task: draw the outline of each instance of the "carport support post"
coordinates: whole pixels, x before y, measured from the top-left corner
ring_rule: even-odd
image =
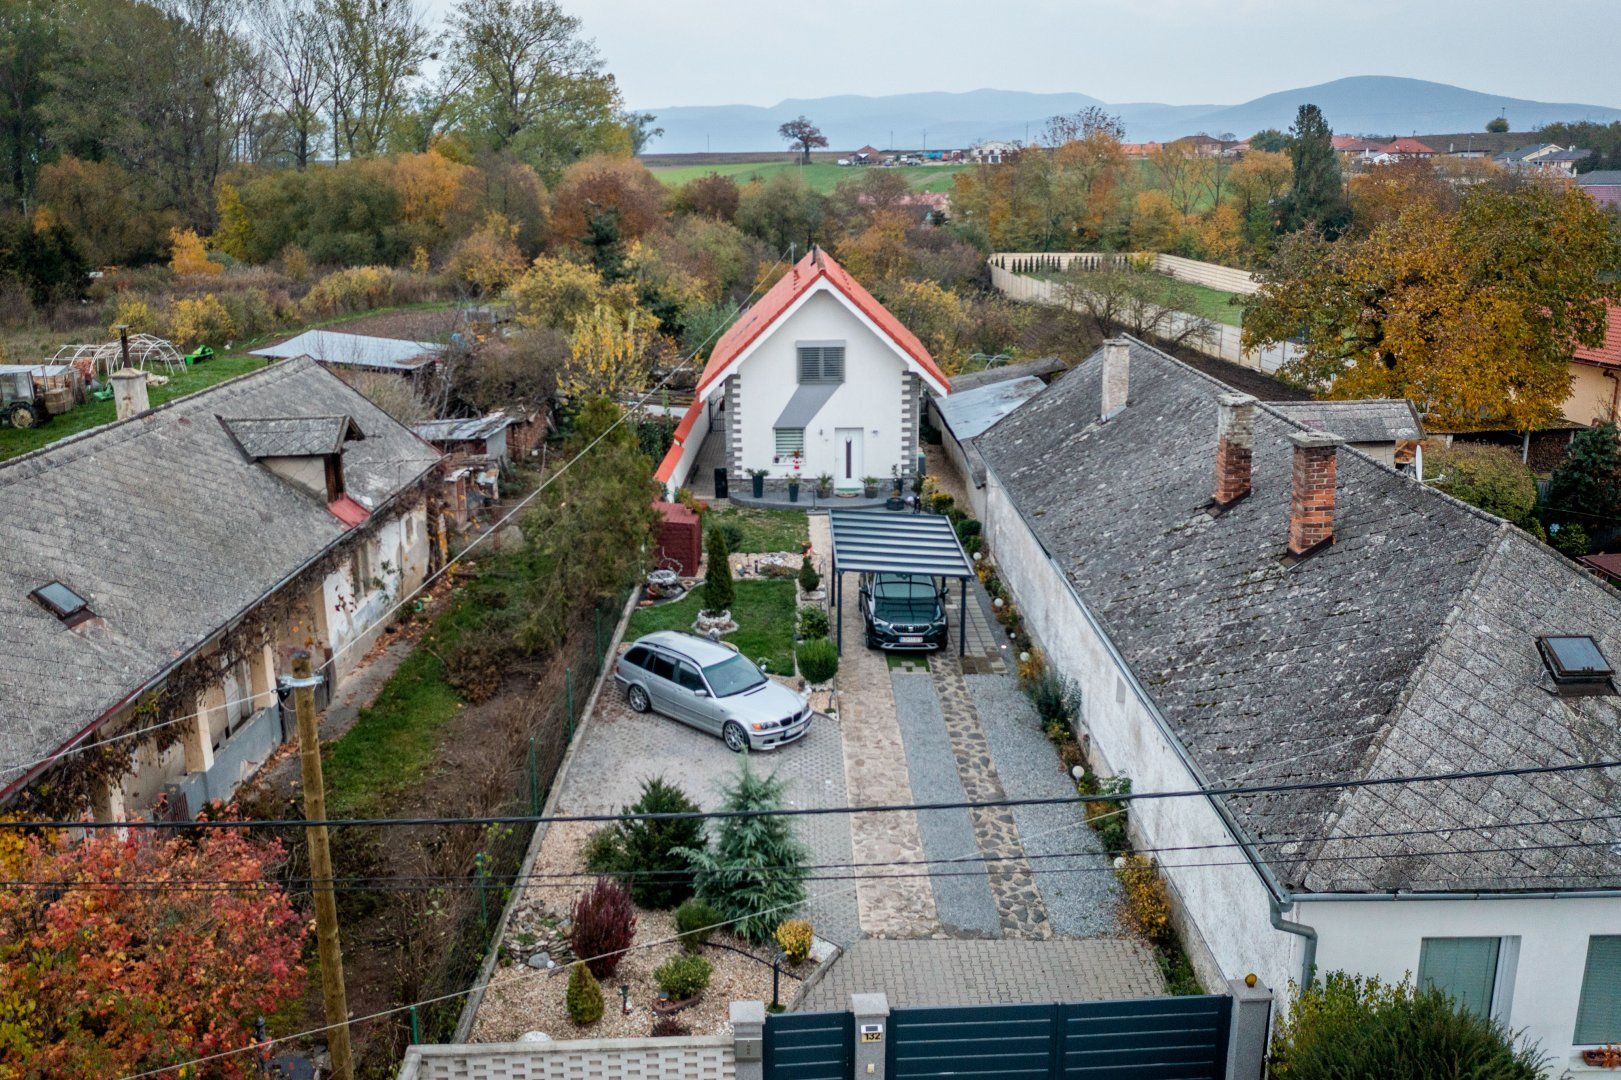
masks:
[[[966,595],[966,578],[959,578],[960,592],[959,617],[959,658],[966,655],[966,628],[967,618]]]
[[[766,1015],[764,1003],[759,1001],[732,1001],[730,1005],[729,1019],[733,1030],[735,1074],[736,1080],[763,1080],[763,1031]]]
[[[885,1072],[888,1018],[890,1009],[886,993],[855,993],[850,995],[851,1010],[854,1015],[854,1071],[856,1080],[883,1079]]]
[[[1267,1038],[1273,1000],[1272,990],[1257,981],[1252,987],[1245,979],[1228,981],[1232,1004],[1226,1076],[1227,1080],[1261,1080],[1267,1047]]]
[[[835,606],[835,616],[837,624],[837,652],[842,655],[843,633],[842,606],[843,596],[842,577],[839,571],[835,555],[831,562],[831,568]]]

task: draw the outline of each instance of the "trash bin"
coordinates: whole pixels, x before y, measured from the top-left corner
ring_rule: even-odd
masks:
[[[729,491],[727,471],[725,467],[715,467],[714,472],[714,490],[716,499],[725,499],[729,497]]]

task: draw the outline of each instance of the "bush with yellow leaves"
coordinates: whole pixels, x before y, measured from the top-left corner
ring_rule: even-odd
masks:
[[[387,266],[363,266],[338,270],[324,276],[315,283],[303,299],[302,306],[305,315],[311,317],[331,316],[366,310],[385,305],[393,300],[396,289],[396,272]]]
[[[636,308],[624,313],[605,303],[598,303],[588,314],[578,320],[570,337],[570,354],[559,382],[559,388],[572,397],[584,398],[601,396],[616,401],[641,388],[647,380],[659,322],[655,316]]]
[[[140,333],[161,334],[161,324],[145,297],[136,294],[124,293],[118,296],[115,305],[113,319],[109,326],[109,332],[116,332],[116,328],[122,325],[128,327],[128,332],[134,334]]]
[[[1170,916],[1171,912],[1168,889],[1150,857],[1132,852],[1117,859],[1115,873],[1122,886],[1121,920],[1128,929],[1155,944],[1165,943],[1171,936]]]
[[[471,285],[483,294],[498,292],[510,285],[524,270],[524,260],[515,240],[519,228],[500,213],[491,213],[486,219],[483,227],[461,240],[451,252],[446,268],[453,277]]]
[[[813,929],[810,922],[800,919],[791,919],[784,921],[777,926],[774,937],[789,963],[796,965],[803,962],[809,957],[813,942]]]
[[[196,231],[191,229],[173,229],[170,234],[172,254],[169,267],[177,276],[215,276],[223,273],[225,268],[223,264],[211,260],[208,255],[206,244]]]
[[[170,306],[168,319],[170,340],[179,348],[188,349],[204,344],[222,344],[235,337],[236,327],[226,306],[211,292],[201,297],[177,299]]]
[[[528,329],[546,328],[567,331],[604,301],[610,289],[594,268],[566,259],[542,255],[510,285],[507,294],[514,307],[514,319]]]

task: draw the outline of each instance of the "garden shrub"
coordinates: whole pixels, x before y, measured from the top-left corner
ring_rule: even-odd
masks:
[[[1621,517],[1621,432],[1611,421],[1582,431],[1575,436],[1550,477],[1546,500],[1548,507],[1556,517],[1563,512],[1584,513],[1606,518]]]
[[[1589,553],[1591,544],[1588,534],[1578,523],[1562,522],[1552,534],[1550,543],[1560,552],[1573,559],[1579,558]]]
[[[1269,1075],[1277,1080],[1338,1080],[1343,1077],[1388,1077],[1403,1080],[1438,1080],[1467,1077],[1483,1080],[1535,1080],[1542,1075],[1547,1058],[1534,1043],[1516,1046],[1513,1034],[1497,1021],[1476,1013],[1437,991],[1416,989],[1408,980],[1396,983],[1334,971],[1307,990],[1291,986],[1294,1005],[1277,1022],[1271,1047]]]
[[[1067,726],[1073,719],[1079,707],[1079,691],[1067,680],[1043,664],[1040,671],[1026,682],[1025,689],[1027,694],[1044,724],[1057,722]]]
[[[829,636],[831,625],[828,613],[821,607],[808,605],[799,608],[799,630],[801,638],[808,639],[823,638]]]
[[[715,908],[701,899],[694,898],[681,903],[675,914],[675,927],[684,949],[689,952],[696,952],[707,943],[718,925],[724,922],[724,916]]]
[[[629,892],[622,884],[605,877],[598,879],[592,887],[576,899],[571,912],[572,924],[569,933],[570,948],[590,969],[590,973],[600,978],[610,977],[620,964],[624,951],[633,943],[637,919]]]
[[[809,849],[794,836],[792,819],[780,816],[740,816],[721,819],[713,850],[693,850],[689,853],[697,870],[697,892],[746,940],[757,943],[766,942],[784,914],[805,902],[805,865],[809,859]],[[736,812],[775,810],[782,808],[785,784],[774,775],[762,778],[754,773],[745,754],[734,779],[726,786],[721,810]]]
[[[979,520],[969,517],[956,521],[955,528],[959,540],[965,541],[971,537],[979,537],[982,531],[982,525]]]
[[[565,1001],[568,1014],[575,1025],[584,1026],[597,1022],[603,1016],[604,1004],[600,984],[584,963],[577,962],[573,966],[567,986]]]
[[[797,964],[802,963],[809,957],[814,938],[812,925],[808,921],[800,919],[789,919],[779,924],[775,932],[775,940],[790,963]]]
[[[193,230],[172,229],[170,235],[172,250],[170,268],[178,276],[217,276],[224,272],[225,264],[210,260],[204,240]]]
[[[929,509],[936,514],[944,514],[949,510],[955,507],[955,500],[952,495],[941,492],[934,492],[929,499]]]
[[[1537,499],[1535,476],[1514,451],[1506,447],[1481,444],[1455,443],[1451,446],[1425,453],[1425,476],[1439,476],[1433,486],[1463,501],[1524,527],[1532,523]]]
[[[1134,853],[1123,856],[1115,871],[1122,887],[1121,920],[1128,929],[1156,945],[1165,943],[1170,936],[1170,900],[1167,887],[1150,857]]]
[[[677,955],[654,970],[654,979],[658,986],[674,1000],[684,1000],[701,994],[708,986],[713,970],[708,961],[697,955]]]
[[[824,683],[832,679],[838,671],[839,659],[836,645],[828,638],[822,637],[804,641],[798,646],[796,653],[800,674],[810,683]]]
[[[803,558],[798,574],[798,582],[801,589],[807,593],[815,591],[819,585],[821,578],[814,566],[811,556],[807,553]]]
[[[622,874],[635,903],[645,908],[670,909],[693,895],[690,862],[678,851],[703,845],[703,820],[695,818],[670,820],[625,820],[593,836],[586,852],[588,868],[596,872]],[[638,802],[624,809],[626,814],[697,813],[701,808],[678,787],[657,776],[643,782]]]
[[[110,332],[119,325],[127,326],[130,334],[147,333],[162,336],[163,327],[146,298],[140,295],[128,293],[120,293],[116,299],[112,321],[109,327]]]
[[[311,318],[326,317],[368,310],[394,301],[396,289],[396,272],[387,266],[359,266],[335,271],[320,278],[304,297],[302,304],[304,313]]]
[[[235,336],[236,329],[225,306],[212,292],[196,299],[177,299],[169,306],[168,327],[170,340],[180,349],[190,349],[203,344],[222,344]]]
[[[720,520],[712,523],[711,528],[723,536],[727,545],[728,552],[737,552],[744,543],[745,535],[743,528],[735,521]]]
[[[714,613],[729,610],[733,603],[735,593],[729,559],[730,548],[722,531],[718,529],[711,532],[707,545],[707,563],[704,590],[704,611]]]
[[[691,1034],[691,1028],[672,1016],[660,1016],[655,1019],[651,1028],[650,1035],[655,1038],[674,1037],[684,1037]]]
[[[245,338],[251,338],[274,329],[282,322],[275,303],[265,289],[255,287],[224,294],[221,300],[233,325],[235,334]]]
[[[1128,804],[1108,796],[1128,795],[1131,789],[1130,779],[1123,774],[1096,781],[1096,793],[1100,798],[1088,800],[1084,806],[1085,817],[1097,834],[1104,849],[1110,853],[1126,851],[1129,846],[1127,826]]]

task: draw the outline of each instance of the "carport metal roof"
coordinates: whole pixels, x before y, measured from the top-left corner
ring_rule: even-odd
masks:
[[[959,541],[950,518],[932,514],[912,514],[881,511],[835,511],[829,513],[833,542],[833,560],[839,571],[860,572],[903,573],[960,578],[973,577],[974,570]]]

